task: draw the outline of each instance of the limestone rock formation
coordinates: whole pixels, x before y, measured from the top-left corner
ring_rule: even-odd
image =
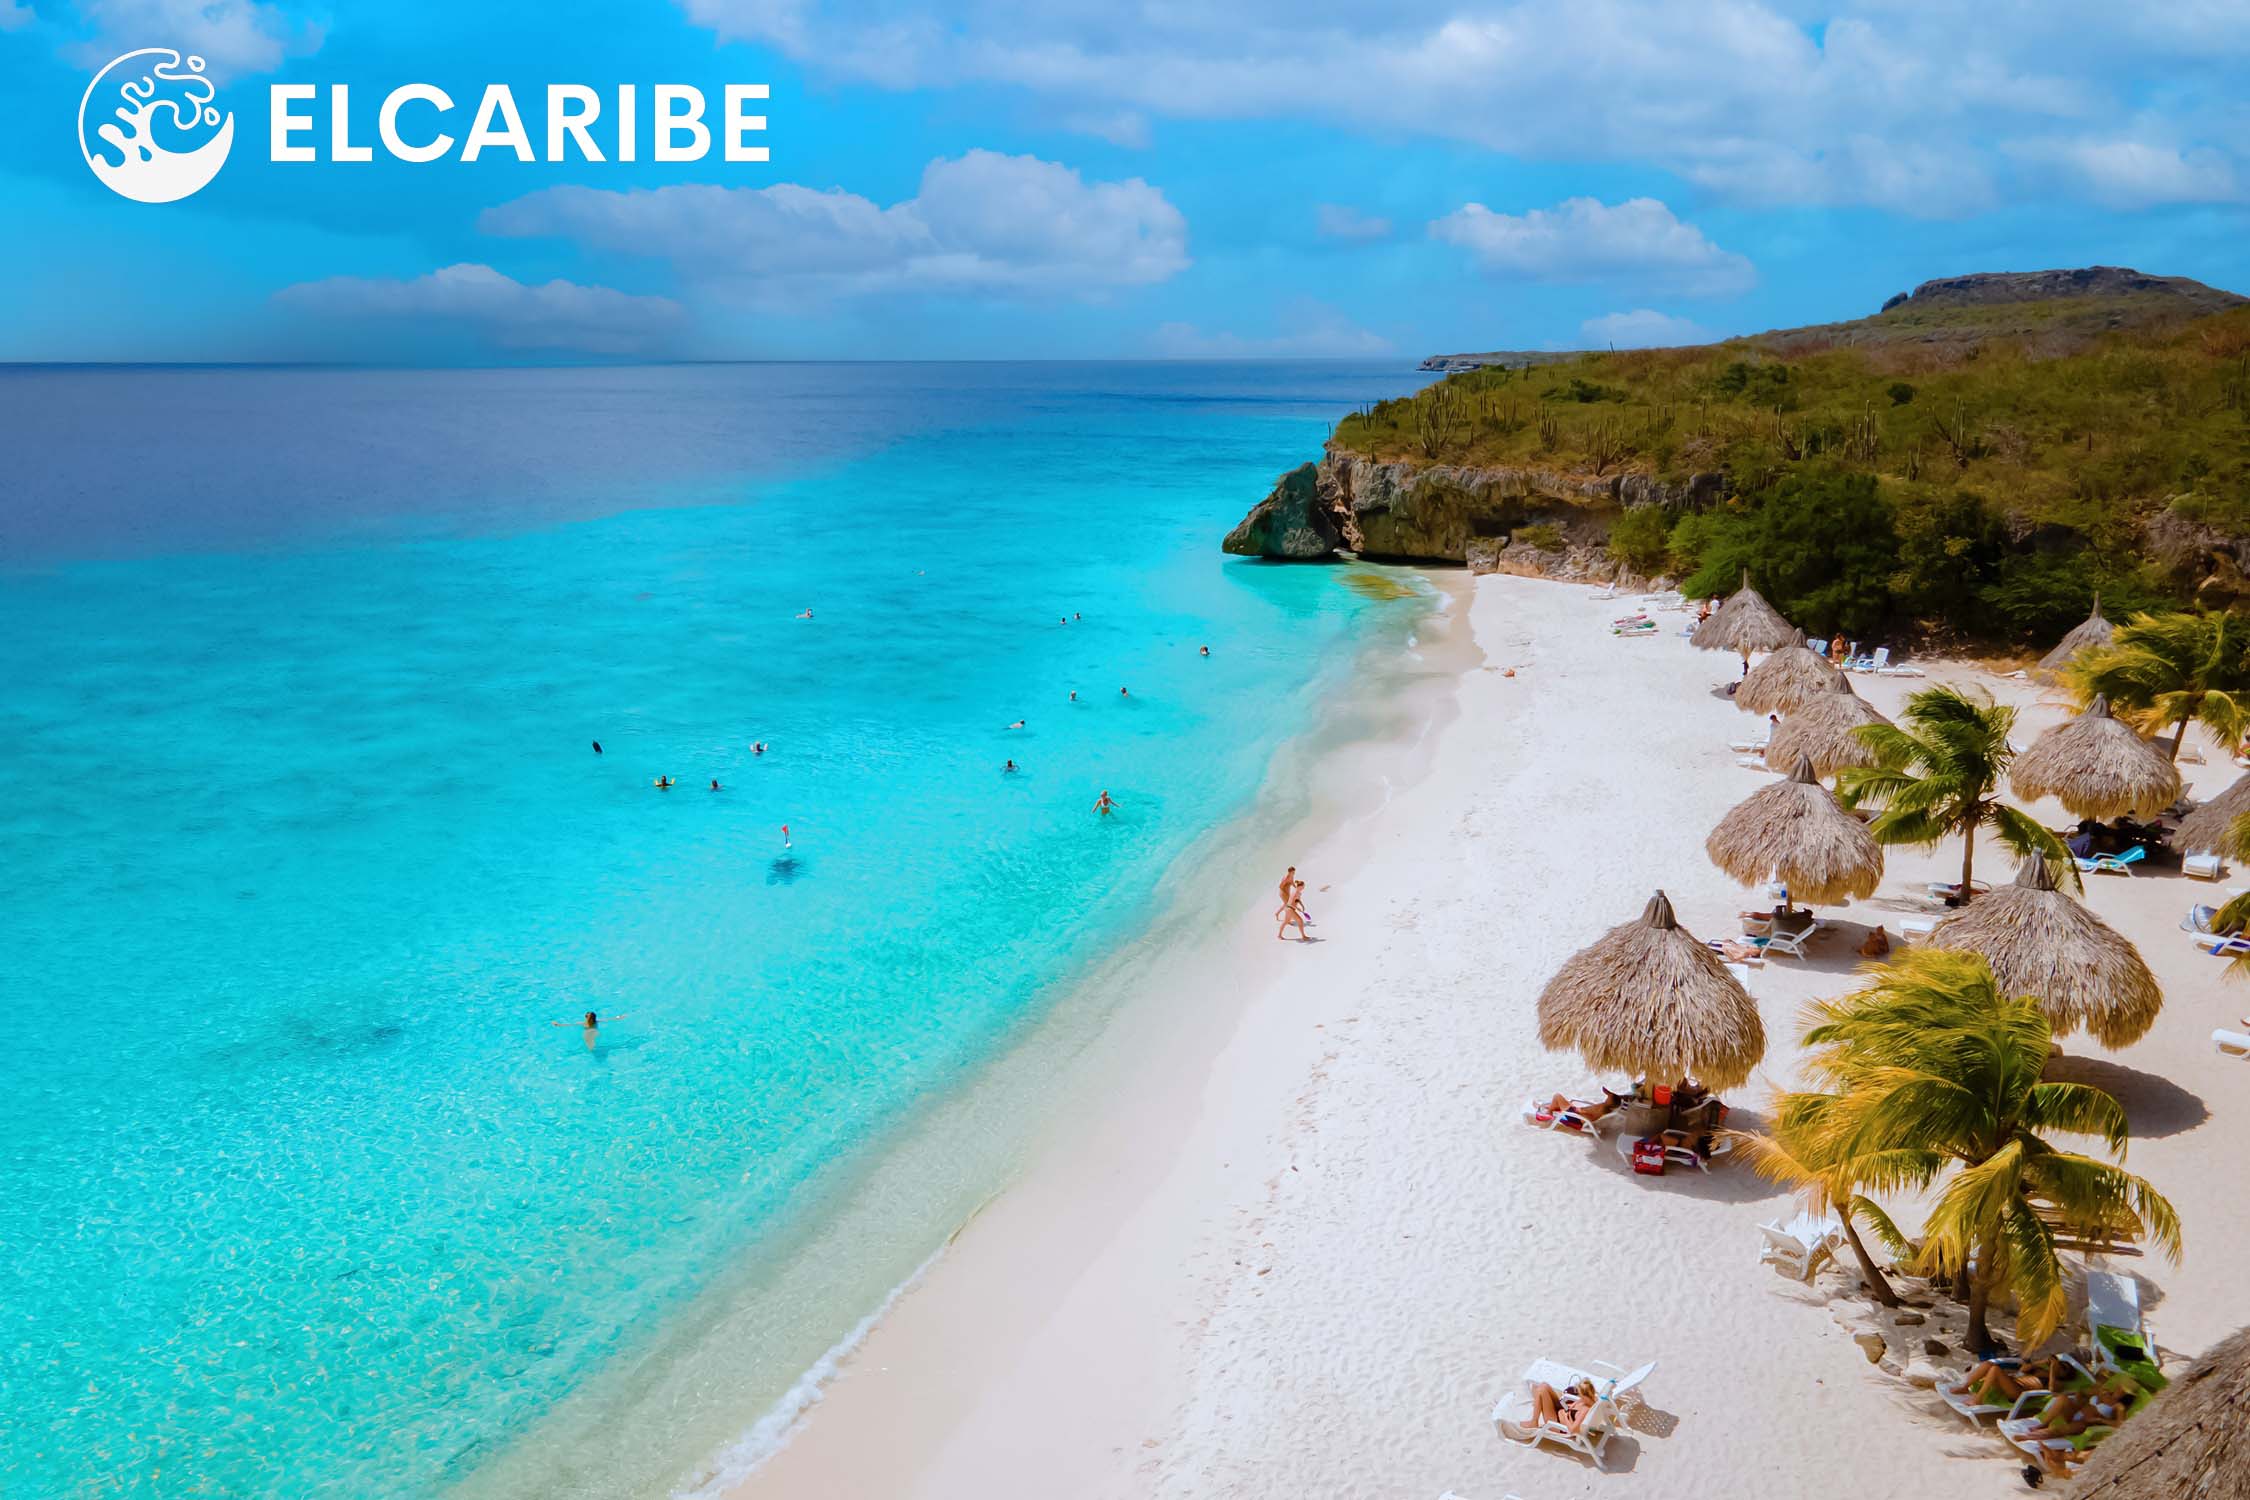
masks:
[[[1224,540],[1223,549],[1228,554],[1297,560],[1327,559],[1343,543],[1337,524],[1320,494],[1319,465],[1309,462],[1283,475],[1271,491]]]

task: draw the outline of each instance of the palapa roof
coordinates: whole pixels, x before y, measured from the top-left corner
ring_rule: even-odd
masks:
[[[2089,648],[2109,644],[2115,629],[2101,614],[2098,594],[2096,594],[2089,617],[2070,631],[2041,659],[2035,670],[2048,677],[2059,677],[2079,652]]]
[[[1703,649],[1736,651],[1745,654],[1778,650],[1790,644],[1795,631],[1773,606],[1753,589],[1745,571],[1742,587],[1695,629],[1690,638],[1693,646]]]
[[[1885,868],[1882,851],[1865,824],[1844,807],[1835,795],[1820,785],[1810,760],[1800,755],[1788,780],[1768,785],[1729,811],[1707,839],[1706,850],[1715,865],[1745,885],[1778,878],[1797,900],[1824,905],[1873,894]]]
[[[2015,792],[2028,800],[2051,795],[2077,816],[2106,820],[2126,813],[2147,816],[2167,807],[2181,795],[2181,777],[2169,757],[2111,714],[2106,697],[2097,694],[2080,714],[2049,731],[2014,761],[2009,775]]]
[[[1826,659],[1806,646],[1802,630],[1792,631],[1792,642],[1771,653],[1748,671],[1738,686],[1733,700],[1737,708],[1760,714],[1787,713],[1807,698],[1827,690],[1837,671]]]
[[[2245,774],[2219,795],[2198,806],[2182,820],[2173,840],[2175,846],[2188,853],[2217,852],[2239,859],[2250,859],[2250,847],[2242,840],[2230,838],[2231,831],[2239,820],[2250,813],[2250,774]]]
[[[2014,882],[1977,896],[1958,913],[1938,923],[1926,942],[1930,946],[1978,953],[1988,961],[2004,994],[2033,996],[2059,1038],[2083,1029],[2107,1047],[2117,1048],[2139,1040],[2153,1025],[2164,999],[2154,976],[2132,943],[2059,888],[2043,854],[2036,850],[2024,860]]]
[[[2152,1500],[2162,1496],[2183,1500],[2250,1500],[2250,1329],[2243,1329],[2212,1346],[2183,1373],[2173,1374],[2164,1392],[2095,1449],[2068,1492],[2073,1500]]]
[[[1617,927],[1571,957],[1544,988],[1537,1003],[1540,1041],[1551,1050],[1577,1050],[1593,1069],[1664,1081],[1693,1076],[1716,1090],[1741,1084],[1763,1055],[1766,1040],[1755,1001],[1729,971],[1720,955],[1679,927],[1669,900],[1658,890],[1640,917]]]
[[[1793,767],[1800,757],[1810,760],[1816,774],[1826,776],[1843,767],[1871,767],[1878,763],[1875,754],[1853,733],[1860,725],[1891,722],[1852,689],[1848,676],[1835,672],[1827,691],[1810,696],[1784,717],[1771,736],[1764,755],[1769,768]]]

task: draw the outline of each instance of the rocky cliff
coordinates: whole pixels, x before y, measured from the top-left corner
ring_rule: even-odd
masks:
[[[1726,480],[1718,473],[1696,474],[1682,483],[1668,484],[1643,474],[1586,475],[1538,468],[1416,465],[1333,450],[1285,475],[1223,542],[1227,553],[1291,560],[1322,560],[1344,550],[1374,560],[1460,563],[1481,562],[1505,549],[1517,533],[1534,528],[1537,539],[1576,549],[1598,544],[1617,514],[1644,505],[1698,509],[1725,494]]]

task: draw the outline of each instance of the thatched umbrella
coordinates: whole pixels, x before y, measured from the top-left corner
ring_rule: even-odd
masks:
[[[1692,1077],[1717,1090],[1743,1083],[1762,1056],[1766,1040],[1756,1004],[1719,955],[1679,926],[1668,898],[1658,890],[1638,919],[1622,924],[1570,958],[1542,991],[1537,1003],[1540,1041],[1551,1050],[1577,1050],[1595,1070],[1665,1081]]]
[[[1789,713],[1806,699],[1828,689],[1837,672],[1827,659],[1806,646],[1803,631],[1793,631],[1791,643],[1769,654],[1745,675],[1734,694],[1735,707],[1754,713]]]
[[[1827,691],[1813,695],[1784,717],[1771,736],[1764,755],[1769,768],[1793,767],[1799,758],[1809,759],[1817,775],[1826,776],[1843,767],[1871,767],[1878,763],[1874,754],[1853,732],[1863,724],[1887,724],[1891,721],[1854,692],[1846,675],[1835,673]]]
[[[2005,994],[2035,997],[2058,1037],[2083,1029],[2109,1048],[2134,1043],[2151,1028],[2164,998],[2156,980],[2133,944],[2061,889],[2043,854],[2035,850],[2023,861],[2014,883],[1989,891],[1938,924],[1926,941],[1931,946],[1981,953]]]
[[[2250,859],[2250,852],[2229,836],[2237,821],[2250,813],[2250,774],[2245,774],[2218,796],[2198,806],[2181,821],[2173,840],[2175,846],[2188,853],[2216,852],[2240,859]]]
[[[1788,780],[1768,785],[1726,813],[1706,841],[1706,853],[1719,868],[1745,885],[1778,878],[1793,898],[1810,904],[1829,904],[1872,894],[1882,880],[1883,852],[1865,825],[1843,807],[1834,794],[1820,785],[1810,760],[1800,755]]]
[[[2098,592],[2094,597],[2092,611],[2087,619],[2067,633],[2056,646],[2040,660],[2034,671],[2049,678],[2060,677],[2080,652],[2089,648],[2108,644],[2114,635],[2113,626],[2101,615]]]
[[[2029,800],[2051,795],[2078,816],[2105,820],[2125,814],[2150,815],[2168,806],[2181,795],[2181,777],[2168,756],[2112,715],[2106,697],[2097,694],[2082,713],[2049,731],[2013,762],[2009,778],[2017,794]]]
[[[1776,651],[1790,644],[1796,633],[1786,620],[1751,586],[1746,569],[1742,587],[1691,633],[1691,644],[1700,649],[1737,651],[1743,657],[1746,673],[1750,656],[1755,652]]]
[[[2073,1500],[2151,1500],[2155,1497],[2175,1497],[2179,1500],[2250,1500],[2250,1441],[2245,1440],[2245,1426],[2250,1423],[2250,1329],[2242,1329],[2213,1346],[2181,1374],[2177,1374],[2146,1408],[2095,1448],[2068,1491]]]

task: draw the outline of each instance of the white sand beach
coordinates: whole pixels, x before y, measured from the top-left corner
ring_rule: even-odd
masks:
[[[1324,767],[1323,801],[1353,808],[1318,839],[1239,875],[1239,914],[1213,946],[1164,954],[1135,979],[1153,1003],[1124,1008],[1038,1158],[875,1328],[783,1450],[731,1492],[752,1497],[1421,1497],[1993,1495],[2022,1492],[2011,1450],[1869,1363],[1815,1293],[1757,1264],[1758,1223],[1792,1211],[1789,1195],[1738,1165],[1636,1178],[1608,1145],[1525,1127],[1522,1101],[1596,1084],[1577,1057],[1545,1053],[1535,1036],[1534,998],[1562,960],[1664,889],[1698,936],[1731,936],[1756,898],[1709,865],[1702,841],[1725,810],[1767,782],[1726,747],[1756,724],[1718,693],[1737,663],[1689,648],[1672,613],[1654,639],[1615,639],[1606,623],[1627,608],[1580,587],[1502,576],[1449,583],[1463,602],[1444,627],[1466,663],[1394,741],[1360,746]],[[2087,878],[2090,906],[2138,943],[2166,990],[2165,1012],[2145,1040],[2115,1055],[2071,1037],[2072,1074],[2114,1091],[2133,1120],[2129,1165],[2171,1197],[2184,1218],[2187,1256],[2112,1262],[2147,1278],[2150,1325],[2166,1350],[2197,1352],[2244,1316],[2235,1248],[2250,1238],[2250,1065],[2214,1053],[2208,1033],[2250,1012],[2250,997],[2175,926],[2213,886],[2168,874]],[[1922,883],[1958,872],[1958,844],[1925,853],[1893,849],[1876,898],[1822,913],[1838,922],[1803,964],[1777,958],[1750,978],[1771,1042],[1757,1079],[1729,1093],[1738,1125],[1756,1125],[1773,1086],[1793,1082],[1800,1003],[1849,988],[1863,925],[1926,913]],[[1606,1473],[1562,1452],[1503,1444],[1487,1419],[1494,1402],[1536,1357],[1659,1365]],[[1931,679],[1975,680],[2025,708],[2016,738],[2025,745],[2066,712],[2031,684],[1939,663]],[[1292,859],[1308,880],[1317,944],[1274,941],[1274,883]],[[2183,767],[2193,793],[2209,797],[2238,773],[2219,755]],[[1861,676],[1853,684],[1888,713],[1922,681]],[[2003,881],[2012,863],[1988,843],[1978,874]]]

